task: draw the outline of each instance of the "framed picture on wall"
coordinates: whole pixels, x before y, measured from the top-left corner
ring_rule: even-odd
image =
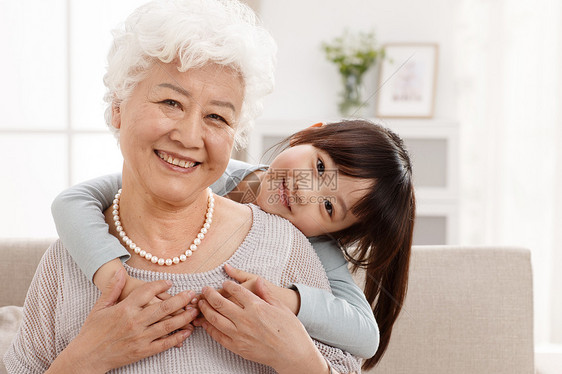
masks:
[[[438,45],[427,43],[419,44],[388,44],[384,45],[386,56],[381,65],[378,84],[379,90],[377,97],[377,117],[386,118],[432,118],[434,107],[438,51]]]

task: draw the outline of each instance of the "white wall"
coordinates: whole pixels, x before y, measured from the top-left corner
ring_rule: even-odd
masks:
[[[454,37],[453,33],[456,11],[456,2],[441,0],[430,1],[404,0],[388,1],[374,0],[261,0],[260,11],[263,22],[277,40],[279,48],[275,92],[267,99],[263,119],[294,119],[317,120],[340,118],[337,109],[338,93],[340,89],[339,73],[334,65],[326,60],[320,47],[321,43],[340,35],[346,27],[354,31],[367,31],[374,30],[380,43],[399,42],[432,42],[440,44],[435,118],[456,119],[454,73]],[[375,71],[371,71],[366,80],[366,90],[369,96],[376,91]],[[374,116],[374,100],[373,96],[366,116]]]

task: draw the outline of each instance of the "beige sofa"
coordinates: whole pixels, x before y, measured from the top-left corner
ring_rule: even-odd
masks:
[[[534,372],[533,341],[532,277],[529,250],[517,248],[434,246],[430,247],[414,247],[408,295],[393,335],[388,351],[379,365],[368,373],[415,374],[419,373],[444,374],[469,374],[482,373],[529,374]],[[0,358],[17,327],[20,310],[12,305],[22,306],[27,289],[40,257],[51,241],[47,239],[31,240],[0,240],[0,339]],[[5,368],[0,364],[0,374]]]

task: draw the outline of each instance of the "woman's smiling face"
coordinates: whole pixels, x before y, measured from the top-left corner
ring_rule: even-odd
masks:
[[[171,204],[180,204],[192,199],[221,176],[228,163],[244,96],[244,86],[241,76],[231,68],[210,63],[201,68],[194,68],[182,73],[178,71],[176,65],[157,62],[147,73],[147,77],[135,87],[130,97],[113,109],[112,125],[120,130],[120,146],[124,158],[123,185],[143,187],[145,193],[152,194]]]
[[[269,213],[276,214],[288,220],[307,236],[316,236],[339,231],[348,227],[357,222],[357,218],[349,210],[363,197],[373,181],[345,176],[338,172],[337,166],[327,153],[309,144],[304,144],[292,147],[285,150],[273,160],[261,183],[256,202],[264,210]]]

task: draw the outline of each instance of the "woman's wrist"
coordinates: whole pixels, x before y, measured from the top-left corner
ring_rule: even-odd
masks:
[[[292,289],[280,287],[275,287],[273,290],[274,296],[278,298],[285,306],[289,308],[294,315],[297,315],[300,309],[300,294],[296,289]]]
[[[92,360],[93,356],[84,351],[80,344],[74,340],[60,353],[45,374],[67,374],[65,373],[74,374],[98,374],[108,372],[103,367],[103,363],[98,360]]]
[[[335,373],[328,362],[317,349],[315,345],[311,342],[312,344],[310,352],[304,353],[300,359],[291,359],[285,360],[278,366],[273,368],[280,374],[301,374],[320,373],[324,374]]]

